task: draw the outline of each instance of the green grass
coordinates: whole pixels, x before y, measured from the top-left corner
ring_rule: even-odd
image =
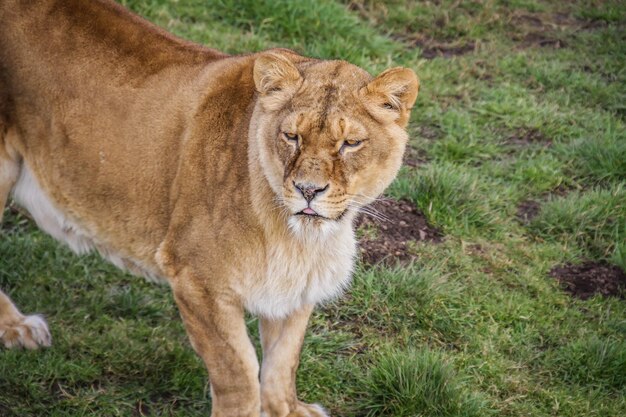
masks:
[[[609,389],[619,389],[626,385],[626,342],[622,339],[618,340],[606,338],[601,339],[596,336],[576,340],[554,352],[546,361],[549,366],[555,366],[562,374],[558,376],[569,382],[590,388]]]
[[[564,197],[556,198],[546,202],[538,216],[531,223],[528,228],[544,239],[558,241],[582,251],[582,254],[592,258],[605,258],[613,256],[617,263],[622,267],[626,266],[626,259],[620,251],[626,238],[626,190],[622,184],[606,188],[601,188],[580,192],[574,192]]]
[[[336,416],[456,417],[461,416],[618,417],[626,414],[626,304],[623,299],[596,297],[583,301],[567,296],[548,274],[553,266],[569,262],[607,261],[626,269],[626,10],[620,1],[477,0],[428,2],[391,0],[209,1],[123,0],[123,4],[178,35],[234,54],[283,46],[311,56],[348,59],[374,73],[394,64],[413,67],[421,78],[421,91],[409,124],[410,144],[427,162],[416,168],[404,167],[387,194],[411,200],[446,237],[440,244],[416,243],[411,248],[418,257],[411,265],[392,267],[358,267],[351,291],[343,298],[319,308],[312,319],[303,350],[297,386],[303,400],[322,403]],[[52,326],[53,347],[39,352],[0,350],[0,416],[197,416],[210,414],[206,370],[189,345],[169,289],[123,274],[95,256],[77,257],[34,228],[23,216],[7,211],[0,235],[0,285],[25,312],[43,312]],[[539,202],[539,215],[525,224],[515,217],[520,203],[529,200]],[[250,335],[257,338],[257,320],[249,318]]]
[[[369,416],[392,416],[396,417],[426,415],[436,417],[442,416],[469,417],[485,416],[490,413],[478,397],[467,395],[463,382],[441,355],[428,350],[408,351],[386,352],[377,359],[364,382],[364,393],[361,401]]]
[[[492,230],[502,221],[499,217],[502,202],[494,199],[490,201],[484,198],[487,188],[496,188],[500,185],[487,178],[481,178],[475,171],[469,170],[462,165],[448,162],[428,165],[421,170],[403,175],[390,189],[389,193],[395,197],[410,197],[416,204],[429,218],[433,222],[447,231],[455,230],[460,234],[466,234],[470,235],[479,229],[486,233]]]

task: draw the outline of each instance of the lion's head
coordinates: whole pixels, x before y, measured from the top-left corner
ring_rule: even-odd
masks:
[[[288,216],[291,228],[312,227],[339,222],[379,196],[394,178],[400,167],[407,139],[405,127],[418,92],[418,79],[412,70],[404,68],[391,68],[374,78],[358,67],[343,61],[305,61],[295,64],[282,53],[266,53],[256,59],[254,69],[254,81],[259,94],[251,135],[258,143],[259,159],[264,173],[276,197],[277,202]]]

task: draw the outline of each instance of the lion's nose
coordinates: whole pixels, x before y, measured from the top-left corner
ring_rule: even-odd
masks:
[[[314,184],[308,183],[299,183],[293,182],[294,187],[300,192],[309,204],[317,195],[322,193],[328,189],[329,184],[327,184],[323,187],[320,187]]]

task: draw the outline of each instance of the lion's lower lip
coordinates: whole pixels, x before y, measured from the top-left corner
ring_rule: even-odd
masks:
[[[303,210],[295,214],[298,215],[314,217],[323,217],[316,213],[317,212],[308,213]]]
[[[324,219],[330,220],[326,217],[319,214],[313,210],[310,210],[310,212],[306,212],[305,209],[295,214],[295,215],[300,216],[311,218]]]
[[[347,209],[343,211],[336,217],[331,218],[319,214],[313,210],[311,208],[311,213],[306,213],[305,210],[295,213],[296,216],[300,216],[312,218],[317,218],[325,220],[333,220],[337,221],[341,220],[348,211]]]

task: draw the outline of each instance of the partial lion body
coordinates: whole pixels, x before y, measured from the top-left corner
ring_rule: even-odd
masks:
[[[188,118],[192,117],[199,100],[197,91],[210,91],[210,81],[203,73],[210,72],[208,64],[219,56],[208,50],[185,49],[177,41],[154,30],[148,33],[152,39],[139,38],[131,29],[143,24],[139,20],[124,26],[129,15],[117,15],[115,8],[96,8],[88,2],[41,2],[35,7],[26,2],[4,1],[2,5],[0,32],[0,59],[3,64],[2,75],[9,90],[8,122],[5,146],[18,155],[25,169],[31,172],[54,205],[62,206],[69,221],[89,238],[99,236],[97,244],[116,248],[122,256],[131,256],[154,267],[154,255],[167,230],[171,207],[170,191],[176,175]],[[146,45],[159,51],[161,61],[146,68],[140,60],[126,57],[134,51],[146,53]],[[131,32],[131,37],[123,43],[115,38],[112,21]],[[94,20],[80,15],[89,13],[90,6],[106,16]],[[41,3],[49,3],[50,15]]]
[[[352,222],[357,209],[380,193],[397,173],[406,141],[405,125],[417,92],[417,79],[409,69],[392,69],[373,80],[369,74],[343,61],[317,61],[283,50],[234,57],[175,38],[109,1],[60,0],[24,1],[3,0],[0,4],[0,203],[3,207],[9,194],[29,211],[40,227],[78,252],[97,250],[117,266],[170,284],[193,346],[208,366],[212,384],[213,416],[314,416],[326,416],[321,408],[296,401],[294,378],[307,321],[314,305],[337,295],[348,285],[356,251]],[[47,326],[38,316],[23,316],[0,291],[0,339],[8,346],[19,344],[29,347],[50,344]],[[261,372],[243,320],[244,309],[259,315],[264,356]]]

